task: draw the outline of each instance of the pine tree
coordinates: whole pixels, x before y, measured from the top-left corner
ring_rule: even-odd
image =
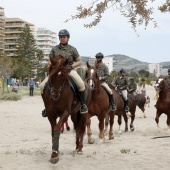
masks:
[[[35,75],[36,74],[37,62],[37,55],[36,57],[37,47],[36,42],[34,37],[28,24],[26,24],[22,30],[21,34],[20,34],[16,44],[17,52],[18,59],[19,65],[24,66],[25,69],[24,74],[27,74],[22,76],[31,76],[31,77]]]

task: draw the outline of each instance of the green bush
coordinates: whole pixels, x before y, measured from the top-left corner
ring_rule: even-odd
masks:
[[[2,95],[0,95],[0,100],[9,100],[16,101],[21,99],[21,96],[19,94],[12,92],[10,93],[6,93]]]

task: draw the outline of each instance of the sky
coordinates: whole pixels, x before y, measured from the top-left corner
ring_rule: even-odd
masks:
[[[155,29],[152,23],[148,26],[146,30],[142,27],[138,27],[137,30],[138,36],[134,31],[127,19],[120,15],[119,11],[115,11],[111,8],[104,14],[102,19],[100,23],[96,26],[91,28],[85,28],[83,24],[88,24],[93,18],[89,19],[85,19],[71,20],[67,23],[63,22],[67,19],[71,18],[71,15],[75,15],[77,7],[81,5],[81,4],[87,6],[91,0],[0,0],[0,6],[4,8],[5,16],[9,18],[16,17],[22,19],[31,23],[37,28],[46,28],[57,33],[62,29],[67,29],[70,33],[70,37],[69,44],[77,48],[78,51],[81,56],[92,56],[94,57],[96,53],[101,52],[106,56],[108,55],[119,54],[126,55],[130,57],[134,58],[140,61],[151,63],[158,63],[163,62],[170,61],[170,13],[165,14],[161,13],[157,10],[155,10],[154,17],[159,27]],[[159,0],[160,4],[166,0]],[[57,36],[57,43],[59,42]]]

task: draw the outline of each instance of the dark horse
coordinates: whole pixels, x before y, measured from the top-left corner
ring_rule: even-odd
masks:
[[[157,85],[159,92],[159,97],[156,103],[156,107],[157,111],[156,112],[156,116],[155,120],[157,124],[158,128],[159,126],[159,118],[162,113],[165,113],[167,116],[167,122],[166,122],[169,128],[170,128],[170,94],[168,90],[169,86],[168,88],[168,84],[165,77],[163,80],[163,78],[159,78],[157,81],[157,83],[158,87]]]
[[[90,102],[88,106],[87,127],[88,143],[92,144],[93,142],[94,144],[94,139],[92,136],[91,127],[90,129],[91,123],[91,122],[90,118],[93,116],[97,116],[97,117],[99,121],[99,131],[100,129],[99,135],[99,139],[105,140],[104,139],[104,123],[105,117],[106,117],[108,113],[110,117],[111,128],[109,134],[109,139],[113,139],[114,137],[113,130],[112,130],[114,119],[114,111],[111,111],[110,101],[109,100],[109,96],[105,89],[101,86],[99,79],[97,75],[97,71],[95,66],[91,66],[87,61],[87,67],[86,78],[85,80],[88,84],[91,89],[91,98]],[[122,114],[123,111],[124,113],[124,103],[120,96],[119,95],[115,95],[113,91],[114,98],[116,105],[117,108],[116,113],[118,114]]]
[[[55,57],[58,59],[51,59],[51,64],[49,68],[49,77],[44,93],[43,98],[45,106],[47,110],[49,120],[51,125],[52,141],[52,152],[50,162],[53,163],[57,163],[59,160],[59,142],[60,130],[63,123],[68,119],[69,115],[71,115],[71,118],[73,122],[76,133],[76,151],[78,152],[82,152],[83,144],[83,137],[85,132],[86,126],[86,124],[87,114],[80,114],[80,102],[78,96],[75,95],[69,81],[68,70],[68,60],[64,59],[61,55]],[[90,99],[90,90],[86,84],[86,102],[88,103]],[[60,118],[58,122],[56,122],[56,118]]]

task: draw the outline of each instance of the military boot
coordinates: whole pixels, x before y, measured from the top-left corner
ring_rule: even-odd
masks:
[[[47,117],[47,110],[45,108],[42,112],[42,117]],[[42,98],[43,100],[43,94],[41,94]]]
[[[116,109],[114,102],[113,94],[110,94],[109,96],[110,100],[110,104],[111,104],[112,111],[115,111]]]
[[[125,111],[128,112],[129,112],[128,101],[127,99],[125,102]]]
[[[85,99],[86,97],[85,90],[83,91],[79,91],[79,95],[81,103],[81,107],[80,110],[81,114],[87,113],[88,111],[88,109],[86,105]]]

